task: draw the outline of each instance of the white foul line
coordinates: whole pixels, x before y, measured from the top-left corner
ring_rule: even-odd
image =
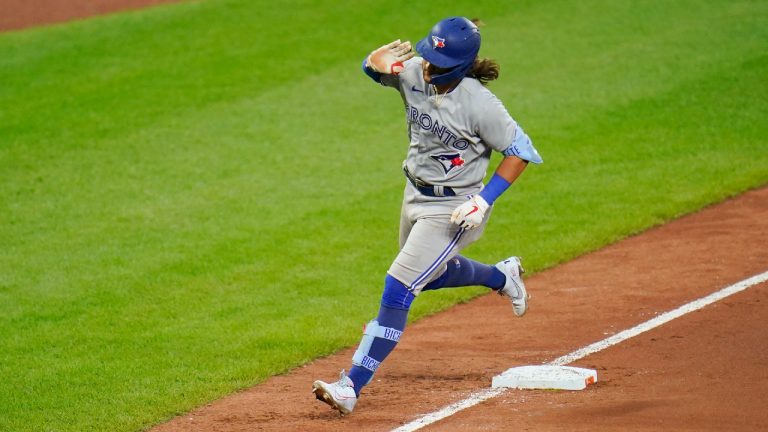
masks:
[[[688,313],[695,311],[755,285],[768,281],[768,271],[766,271],[715,292],[709,295],[693,301],[638,325],[551,361],[547,365],[565,365],[607,348],[680,317]],[[391,432],[411,432],[448,417],[458,412],[481,403],[498,395],[508,390],[504,388],[490,388],[472,394],[465,399],[423,416],[413,421],[395,429]]]

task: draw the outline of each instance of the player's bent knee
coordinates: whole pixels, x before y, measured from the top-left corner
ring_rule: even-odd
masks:
[[[388,274],[385,279],[385,285],[382,297],[381,304],[387,307],[404,310],[408,310],[415,297],[407,288],[403,283]]]

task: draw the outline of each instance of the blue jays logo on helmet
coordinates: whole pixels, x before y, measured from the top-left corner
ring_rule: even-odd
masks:
[[[438,22],[431,30],[429,34],[417,43],[416,49],[426,61],[441,69],[451,69],[446,73],[432,75],[430,79],[431,83],[436,85],[445,84],[464,77],[470,70],[479,51],[481,42],[480,32],[475,24],[465,17],[451,17]]]

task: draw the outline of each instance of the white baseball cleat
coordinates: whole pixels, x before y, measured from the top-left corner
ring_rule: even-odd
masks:
[[[528,308],[528,301],[531,297],[527,292],[521,275],[525,272],[521,265],[520,258],[513,256],[496,264],[496,268],[506,275],[506,281],[505,286],[497,291],[499,295],[508,297],[512,303],[513,311],[516,316],[521,317],[525,314]]]
[[[329,404],[332,408],[337,410],[343,415],[348,414],[352,412],[357,401],[357,398],[354,389],[354,384],[350,378],[345,375],[345,371],[341,370],[339,381],[330,384],[320,380],[314,382],[312,391],[315,395],[317,399]]]

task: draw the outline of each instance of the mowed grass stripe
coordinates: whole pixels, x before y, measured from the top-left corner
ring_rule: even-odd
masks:
[[[510,240],[521,254],[536,261],[535,270],[546,268],[699,208],[768,182],[768,154],[765,139],[768,125],[757,119],[768,112],[768,84],[761,78],[768,70],[768,56],[760,56],[739,64],[729,66],[699,80],[690,82],[652,98],[644,98],[592,117],[591,122],[581,126],[578,133],[564,139],[558,138],[560,158],[550,161],[548,168],[558,173],[552,176],[545,175],[544,170],[526,173],[532,179],[515,185],[515,194],[509,197],[512,205],[499,206],[494,212],[494,221],[485,235],[494,238],[510,238],[506,233],[516,232]],[[482,241],[475,247],[481,256],[491,254],[497,246]],[[536,228],[522,231],[519,226]]]
[[[51,34],[95,35],[120,21],[137,46],[148,40],[146,55],[158,48],[158,79],[129,57],[116,57],[114,69],[100,75],[106,53],[95,48],[72,66],[38,64],[52,81],[38,88],[40,100],[24,106],[21,87],[12,88],[7,99],[21,108],[0,112],[0,150],[2,239],[0,285],[1,375],[7,387],[0,391],[0,426],[16,430],[133,430],[352,343],[359,337],[359,325],[375,313],[383,273],[396,250],[396,227],[402,183],[398,167],[405,151],[401,106],[394,92],[374,86],[358,72],[361,54],[398,30],[415,40],[436,18],[411,10],[383,16],[384,28],[370,30],[368,14],[331,20],[330,30],[315,35],[305,51],[276,38],[260,39],[279,64],[296,75],[266,74],[253,81],[240,69],[261,51],[250,51],[251,32],[226,30],[236,16],[253,23],[269,17],[283,29],[309,21],[315,6],[298,11],[295,18],[273,10],[257,16],[254,5],[226,2],[171,6],[158,11],[56,28]],[[477,9],[487,22],[485,53],[503,63],[503,79],[492,86],[535,140],[547,163],[531,170],[501,203],[485,238],[467,253],[491,261],[517,251],[525,255],[528,269],[537,270],[765,181],[764,125],[765,101],[765,59],[761,54],[766,9],[759,3],[715,3],[691,16],[691,2],[647,3],[590,2],[589,9],[564,3],[528,3],[513,11],[482,2]],[[164,50],[168,28],[181,44],[211,42],[199,61],[215,63],[184,74],[186,52]],[[467,290],[426,296],[417,303],[414,318],[482,292]],[[240,50],[232,62],[217,63],[215,48],[233,41]],[[194,28],[202,22],[227,36],[195,39]],[[56,67],[75,92],[53,92]],[[2,69],[20,84],[32,68]],[[42,38],[28,49],[46,40],[43,30],[0,41]],[[346,35],[329,51],[317,51],[336,34]],[[329,325],[315,329],[318,312]],[[58,60],[71,54],[69,46],[52,58]],[[701,42],[713,48],[709,54],[696,49]],[[116,104],[115,94],[129,98]]]

